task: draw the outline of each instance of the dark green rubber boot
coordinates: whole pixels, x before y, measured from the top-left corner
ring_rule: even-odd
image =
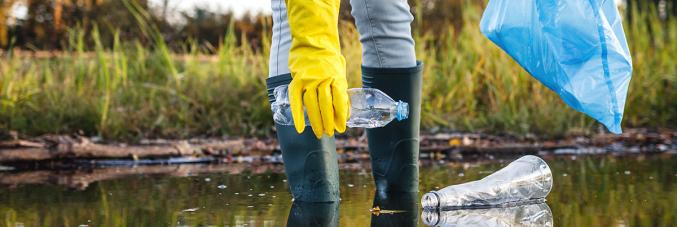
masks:
[[[377,192],[374,198],[373,205],[374,208],[379,207],[380,211],[374,210],[372,211],[371,224],[372,227],[383,226],[400,226],[404,227],[411,226],[411,227],[418,226],[419,205],[417,204],[418,200],[418,193],[414,192],[403,192],[381,193]]]
[[[408,68],[378,68],[362,67],[362,82],[364,88],[375,88],[384,92],[396,101],[400,100],[409,103],[409,118],[402,121],[394,121],[381,128],[367,129],[368,142],[372,165],[372,170],[377,190],[383,192],[418,192],[418,166],[420,122],[422,76],[422,63],[418,62],[416,67]]]
[[[282,156],[290,190],[295,201],[312,202],[335,202],[339,201],[339,182],[338,163],[335,144],[334,137],[325,136],[318,140],[309,127],[302,134],[298,134],[293,126],[288,126],[276,124],[277,136],[282,152]],[[267,79],[268,92],[270,103],[274,102],[273,92],[276,87],[282,85],[288,85],[291,81],[291,75],[285,74]]]
[[[292,227],[302,227],[309,226],[307,227],[325,226],[330,227],[339,226],[339,202],[319,203],[295,202],[292,205],[287,222],[287,226]]]

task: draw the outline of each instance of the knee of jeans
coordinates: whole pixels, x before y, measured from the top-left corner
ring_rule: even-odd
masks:
[[[413,19],[408,3],[404,0],[351,0],[352,9],[351,13],[355,19],[355,22],[359,32],[363,50],[363,66],[374,67],[383,67],[387,68],[396,67],[412,67],[416,65],[414,41],[411,35],[411,23]]]

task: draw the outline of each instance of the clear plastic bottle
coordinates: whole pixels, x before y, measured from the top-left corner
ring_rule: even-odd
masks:
[[[374,128],[383,127],[395,119],[401,121],[408,118],[408,103],[400,101],[395,101],[390,97],[378,89],[368,88],[355,88],[347,90],[351,100],[350,115],[346,126],[353,128]],[[273,112],[273,118],[275,122],[281,125],[294,125],[292,117],[288,94],[288,85],[278,86],[274,91],[275,101],[270,105]],[[310,124],[306,113],[305,116],[306,126]]]
[[[480,209],[475,208],[465,209],[443,210],[424,210],[421,216],[425,225],[438,227],[455,226],[473,226],[496,227],[509,227],[513,226],[528,227],[551,227],[554,225],[552,212],[546,203],[535,203],[515,206]]]
[[[427,193],[423,196],[421,203],[425,209],[441,209],[465,207],[498,207],[509,206],[536,201],[543,201],[552,188],[553,180],[552,173],[546,162],[540,158],[532,155],[526,155],[514,161],[502,169],[480,180],[457,185],[449,186],[441,190]]]

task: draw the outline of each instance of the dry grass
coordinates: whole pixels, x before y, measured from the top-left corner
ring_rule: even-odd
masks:
[[[198,136],[243,135],[263,136],[271,133],[272,120],[266,98],[264,81],[267,73],[267,57],[270,41],[265,41],[263,51],[252,51],[248,43],[237,44],[235,37],[229,36],[217,47],[210,49],[190,41],[186,41],[186,54],[174,55],[150,24],[144,24],[143,14],[139,14],[138,20],[145,28],[148,37],[154,37],[155,45],[149,48],[133,40],[117,40],[112,48],[103,47],[96,31],[87,36],[77,29],[72,29],[69,43],[70,49],[57,57],[28,58],[6,53],[0,62],[0,130],[15,130],[28,135],[81,132],[113,139],[134,139],[148,137],[163,137],[180,138]],[[480,34],[477,27],[482,8],[475,4],[465,4],[462,29],[441,34],[416,34],[419,58],[425,62],[423,126],[425,130],[483,131],[519,135],[559,136],[590,133],[601,128],[594,121],[568,107],[553,93],[533,79],[508,56]],[[641,19],[626,25],[626,33],[632,50],[635,70],[626,106],[625,127],[675,127],[677,120],[677,95],[675,91],[677,47],[677,21],[673,18],[666,22],[659,21],[653,12],[639,14]],[[357,32],[351,24],[343,23],[342,28],[342,45],[348,61],[348,74],[351,86],[360,86],[360,45]],[[97,44],[92,47],[84,45],[90,39]],[[210,51],[217,54],[205,58]]]

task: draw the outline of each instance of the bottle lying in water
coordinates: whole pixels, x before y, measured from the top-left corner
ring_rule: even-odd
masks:
[[[540,158],[532,155],[527,155],[514,161],[507,166],[488,176],[480,180],[457,185],[450,186],[438,191],[429,192],[424,195],[421,202],[424,209],[442,209],[465,208],[474,207],[478,208],[487,207],[501,207],[510,206],[537,201],[544,201],[552,188],[553,180],[552,174],[546,162]]]
[[[395,119],[401,121],[408,118],[408,103],[400,101],[395,101],[390,97],[378,89],[368,88],[354,88],[348,90],[351,103],[350,112],[350,116],[347,122],[347,126],[353,128],[374,128],[383,127]],[[275,101],[270,105],[273,112],[273,118],[275,122],[281,125],[294,125],[290,105],[288,94],[288,85],[278,86],[274,91]],[[310,125],[307,114],[304,114],[306,125]]]

